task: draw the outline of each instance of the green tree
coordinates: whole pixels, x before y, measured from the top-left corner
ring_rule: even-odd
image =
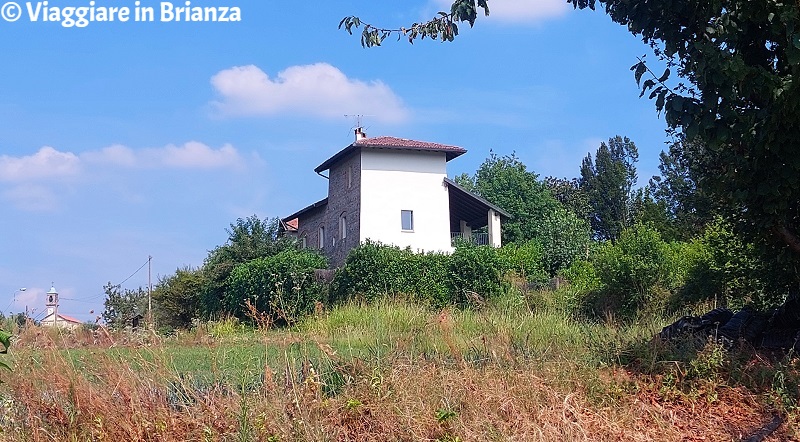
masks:
[[[101,316],[108,326],[113,329],[121,329],[132,325],[134,319],[139,316],[145,318],[148,312],[148,291],[140,287],[136,290],[126,289],[122,289],[119,285],[114,285],[109,282],[104,288],[106,298],[104,302],[104,309]]]
[[[715,218],[707,226],[700,236],[692,241],[689,246],[693,255],[693,262],[688,272],[686,284],[678,293],[677,302],[682,303],[713,300],[723,306],[736,309],[749,305],[759,308],[772,307],[781,302],[783,296],[773,291],[774,287],[766,283],[764,277],[767,272],[764,263],[760,260],[753,244],[748,244],[733,232],[731,226],[720,218]]]
[[[589,202],[589,197],[585,189],[581,188],[579,180],[576,178],[569,179],[563,178],[547,177],[544,181],[546,185],[556,200],[560,202],[565,208],[573,213],[580,219],[589,221],[592,210],[591,206]]]
[[[628,317],[632,317],[650,304],[665,303],[666,299],[654,299],[660,294],[658,288],[670,290],[675,283],[672,273],[673,269],[669,245],[663,241],[659,233],[648,226],[638,224],[630,228],[623,230],[618,240],[614,243],[602,244],[594,257],[593,262],[597,276],[602,285],[601,295],[613,311]]]
[[[189,327],[194,319],[199,316],[200,296],[206,282],[202,271],[188,267],[178,268],[174,274],[159,279],[152,293],[152,298],[158,327],[181,328]]]
[[[506,210],[513,217],[503,224],[503,243],[522,243],[533,240],[541,244],[543,251],[543,266],[552,276],[561,268],[568,265],[577,256],[584,254],[589,241],[589,229],[587,224],[570,211],[565,209],[553,196],[545,183],[538,180],[538,175],[528,170],[525,164],[518,159],[515,154],[500,156],[493,153],[481,165],[474,176],[462,175],[455,180],[462,186],[478,194]]]
[[[228,278],[235,267],[239,264],[245,263],[255,259],[272,256],[284,250],[296,248],[296,242],[291,238],[278,236],[280,219],[262,220],[255,214],[245,219],[240,218],[227,229],[228,237],[226,243],[210,251],[202,268],[203,276],[205,280],[200,308],[200,312],[207,317],[215,315],[223,311],[221,302],[228,290]]]
[[[644,224],[650,226],[659,232],[664,240],[671,241],[688,240],[694,235],[694,231],[688,231],[681,229],[677,222],[670,213],[665,202],[655,198],[653,189],[651,185],[647,185],[634,191],[629,202],[630,222],[633,224]]]
[[[631,190],[637,179],[635,164],[638,159],[638,151],[634,143],[627,137],[617,136],[609,139],[608,143],[603,142],[597,149],[594,162],[590,153],[583,161],[581,167],[580,187],[586,192],[591,209],[590,222],[596,238],[603,240],[616,240],[624,228],[631,225],[631,215],[629,205]]]
[[[702,173],[692,161],[702,150],[702,146],[697,143],[686,142],[681,136],[678,140],[671,144],[667,152],[661,151],[659,169],[662,175],[652,177],[649,184],[654,199],[666,209],[668,214],[681,238],[685,240],[702,233],[705,226],[713,219],[714,207],[713,200],[697,185]]]
[[[642,94],[655,101],[656,111],[664,113],[667,124],[704,148],[692,156],[692,161],[702,173],[699,183],[712,197],[721,202],[724,213],[741,230],[771,246],[770,256],[780,256],[781,267],[792,268],[800,265],[800,157],[797,153],[797,141],[800,137],[800,32],[797,25],[800,20],[800,5],[796,2],[773,2],[744,0],[712,1],[690,0],[653,1],[635,0],[567,0],[577,8],[595,8],[599,3],[613,20],[641,38],[668,67],[661,76],[653,73],[643,59],[632,67],[636,81],[642,85]],[[488,15],[488,0],[455,0],[450,12],[411,28],[415,33],[404,28],[389,30],[367,25],[363,28],[362,45],[373,46],[394,33],[410,38],[428,37],[452,40],[457,34],[457,23],[465,21],[473,25],[481,9]],[[349,31],[363,23],[349,16],[340,24]],[[673,69],[681,80],[676,84],[670,80]],[[797,271],[790,271],[794,285],[798,282]]]
[[[465,174],[455,178],[457,182],[467,189],[485,198],[507,211],[513,217],[503,224],[503,242],[523,242],[537,237],[539,227],[537,221],[542,219],[558,207],[558,203],[552,196],[545,185],[538,181],[538,175],[528,170],[526,166],[514,153],[502,156],[493,153],[482,163],[472,178]]]

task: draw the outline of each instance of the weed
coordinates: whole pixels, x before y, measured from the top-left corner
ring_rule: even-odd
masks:
[[[447,409],[441,408],[436,410],[436,419],[439,424],[445,424],[449,422],[449,421],[457,416],[457,412]]]
[[[773,360],[745,351],[731,354],[712,343],[693,349],[690,342],[666,345],[649,340],[660,325],[656,317],[625,325],[583,321],[559,308],[531,307],[510,299],[491,301],[483,310],[432,310],[411,302],[385,300],[371,305],[347,304],[306,319],[294,329],[262,327],[255,332],[231,320],[197,325],[196,331],[161,339],[118,333],[73,336],[52,333],[32,327],[22,332],[9,359],[16,367],[0,390],[0,441],[101,440],[219,441],[244,440],[290,441],[493,440],[683,440],[705,438],[710,441],[733,440],[759,426],[775,409],[787,414],[786,422],[797,423],[798,362],[789,359]],[[788,428],[776,437],[791,438]]]

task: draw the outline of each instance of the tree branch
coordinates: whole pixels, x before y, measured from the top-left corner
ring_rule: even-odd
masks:
[[[775,233],[796,253],[800,254],[800,238],[785,225],[774,228]]]

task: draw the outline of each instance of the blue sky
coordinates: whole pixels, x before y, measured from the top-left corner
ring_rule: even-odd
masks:
[[[447,0],[328,1],[278,2],[235,0],[196,0],[190,5],[240,7],[242,20],[234,23],[94,22],[83,28],[61,26],[58,22],[32,22],[25,13],[17,22],[0,21],[0,56],[3,68],[0,96],[0,308],[5,312],[44,311],[44,294],[53,282],[62,296],[60,311],[87,321],[102,311],[103,284],[125,280],[153,255],[153,280],[184,266],[200,266],[208,251],[226,240],[225,228],[240,216],[282,217],[325,196],[327,182],[313,173],[313,168],[352,141],[353,114],[362,114],[368,136],[388,135],[463,146],[469,153],[449,163],[448,174],[472,173],[492,150],[502,155],[515,151],[530,169],[543,176],[576,177],[582,157],[613,135],[628,135],[639,147],[639,184],[657,172],[658,154],[665,147],[664,121],[657,116],[652,102],[641,98],[629,67],[650,49],[599,11],[575,11],[560,0],[491,0],[492,16],[463,31],[454,43],[387,41],[382,48],[362,49],[358,38],[336,28],[343,16],[360,15],[364,21],[389,26],[407,25],[447,8]],[[146,267],[125,282],[124,287],[136,288],[147,284]],[[49,6],[89,6],[88,0],[49,0]],[[134,0],[95,0],[95,6],[134,6]],[[159,8],[159,2],[141,0],[141,5]]]

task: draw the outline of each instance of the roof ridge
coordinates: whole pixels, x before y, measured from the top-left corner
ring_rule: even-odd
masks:
[[[326,160],[315,169],[315,172],[320,173],[325,170],[329,169],[331,165],[337,162],[354,150],[367,147],[368,148],[387,149],[406,150],[434,152],[442,152],[446,154],[446,161],[449,161],[467,152],[464,148],[457,146],[438,143],[401,138],[390,136],[380,136],[378,137],[364,138],[355,141]]]

